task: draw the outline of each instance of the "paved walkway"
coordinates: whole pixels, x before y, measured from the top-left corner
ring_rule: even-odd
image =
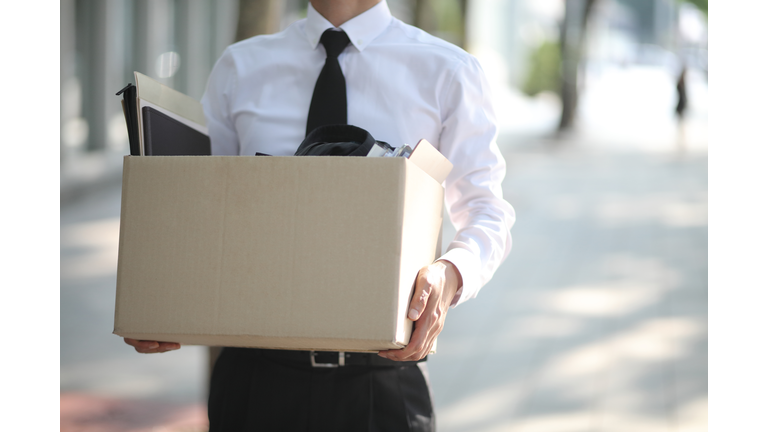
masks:
[[[701,123],[693,123],[687,147],[677,147],[673,129],[662,129],[664,136],[624,143],[609,131],[598,136],[582,136],[561,142],[506,134],[499,141],[510,168],[503,190],[518,212],[513,252],[478,298],[452,311],[429,364],[440,431],[547,431],[705,431],[707,427],[707,158]],[[161,355],[139,355],[111,334],[121,186],[113,181],[80,197],[61,209],[61,431],[206,431],[204,410],[206,349],[192,346]],[[616,126],[616,134],[628,134]]]
[[[430,360],[441,431],[706,431],[707,411],[707,184],[705,155],[688,155],[604,152],[585,148],[545,150],[541,147],[509,155],[511,173],[504,190],[518,211],[513,252],[506,263],[475,300],[451,312],[434,361]]]

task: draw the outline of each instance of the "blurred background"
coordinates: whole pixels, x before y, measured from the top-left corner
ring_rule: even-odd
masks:
[[[707,252],[708,0],[388,0],[393,16],[465,48],[479,59],[491,83],[500,131],[498,143],[509,165],[503,193],[517,210],[513,252],[476,299],[450,311],[437,354],[430,357],[429,365],[440,431],[707,431]],[[208,348],[190,347],[160,355],[139,355],[112,334],[123,156],[130,151],[118,92],[138,71],[199,100],[213,64],[229,44],[254,35],[279,31],[307,14],[304,0],[61,0],[60,5],[61,234],[60,353],[61,431],[206,431]],[[444,238],[454,234],[446,225]]]

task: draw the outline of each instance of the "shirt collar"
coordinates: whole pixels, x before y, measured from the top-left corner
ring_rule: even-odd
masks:
[[[382,0],[372,8],[353,18],[344,23],[340,26],[348,35],[352,44],[360,51],[361,51],[379,35],[383,32],[390,23],[392,17],[389,9],[386,0]],[[316,48],[324,31],[335,27],[318,12],[314,9],[311,4],[308,4],[307,17],[305,27],[305,33],[308,40],[312,47]]]

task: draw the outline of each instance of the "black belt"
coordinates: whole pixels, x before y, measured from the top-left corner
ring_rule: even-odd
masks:
[[[417,361],[395,361],[384,358],[375,353],[348,352],[308,351],[282,350],[239,348],[231,348],[246,350],[249,354],[273,360],[291,362],[313,367],[332,368],[350,366],[389,367],[398,367],[414,365],[421,362],[426,361],[427,357]]]

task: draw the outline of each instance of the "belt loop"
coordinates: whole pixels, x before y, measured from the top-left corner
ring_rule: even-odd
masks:
[[[309,351],[310,358],[310,362],[312,367],[335,368],[341,366],[345,366],[345,352],[339,352],[338,363],[334,364],[335,363],[319,363],[315,361],[316,351]]]

